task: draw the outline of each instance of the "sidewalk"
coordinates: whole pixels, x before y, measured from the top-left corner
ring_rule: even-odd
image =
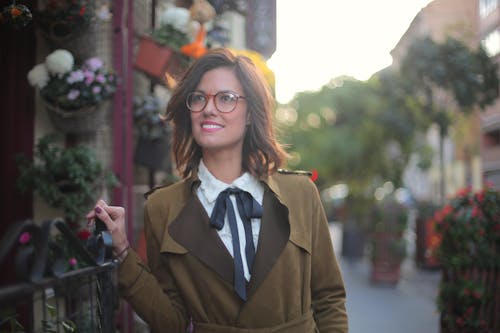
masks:
[[[439,333],[439,316],[435,300],[437,294],[440,278],[440,271],[427,271],[416,268],[410,260],[404,263],[402,269],[402,280],[394,287],[373,285],[370,281],[370,264],[368,260],[364,259],[353,261],[342,258],[340,254],[342,229],[338,224],[329,224],[335,249],[343,274],[347,295],[347,309],[349,317],[349,333],[364,333],[368,332],[381,333]]]

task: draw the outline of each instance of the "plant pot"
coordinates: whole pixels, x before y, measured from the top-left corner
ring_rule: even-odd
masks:
[[[401,239],[401,235],[397,233],[385,232],[377,232],[372,235],[373,244],[371,281],[374,283],[394,285],[397,284],[400,278],[400,267],[403,259],[401,254],[395,249],[395,244],[398,244]]]
[[[162,84],[166,84],[166,73],[174,78],[179,76],[185,69],[185,65],[181,56],[177,51],[172,48],[160,45],[150,38],[148,37],[141,37],[137,54],[135,59],[134,66],[136,69],[144,73]]]
[[[168,141],[166,135],[165,137],[156,139],[151,139],[140,137],[135,148],[134,161],[137,164],[148,168],[154,170],[159,170],[164,168],[166,163],[165,163],[169,153],[169,146]]]
[[[105,123],[105,115],[106,111],[109,107],[109,102],[106,101],[98,105],[86,107],[79,109],[70,111],[62,109],[57,106],[45,101],[45,105],[52,123],[57,130],[64,133],[72,133],[77,134],[93,132],[97,131],[101,124]]]
[[[361,227],[356,224],[352,222],[347,222],[344,226],[342,234],[342,256],[348,259],[358,259],[362,258],[364,254],[365,236],[363,231]]]

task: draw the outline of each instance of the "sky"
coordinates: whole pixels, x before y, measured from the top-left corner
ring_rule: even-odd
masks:
[[[392,61],[390,53],[407,29],[413,19],[421,9],[432,0],[307,0],[277,0],[277,42],[276,51],[268,61],[268,66],[274,71],[276,78],[276,97],[279,103],[287,103],[297,92],[318,90],[333,78],[343,75],[348,75],[360,80],[366,80],[374,73],[390,65]]]

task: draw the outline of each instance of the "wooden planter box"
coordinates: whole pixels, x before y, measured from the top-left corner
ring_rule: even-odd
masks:
[[[474,312],[473,316],[477,319],[478,322],[482,322],[481,328],[476,329],[465,328],[455,327],[450,327],[449,320],[447,320],[448,314],[452,319],[468,316],[458,312],[462,311],[456,307],[456,300],[449,298],[441,313],[441,333],[471,333],[500,332],[500,271],[497,269],[484,269],[476,267],[472,267],[460,270],[449,269],[443,269],[442,282],[448,284],[458,284],[463,279],[477,283],[483,286],[484,294],[487,295],[486,300],[479,305],[473,306]]]
[[[393,245],[396,242],[401,239],[401,235],[397,233],[383,232],[377,232],[372,235],[373,248],[372,261],[371,282],[379,284],[386,284],[393,285],[397,284],[400,278],[400,268],[402,260],[401,256],[394,252]]]
[[[163,84],[166,84],[166,76],[167,74],[175,78],[181,75],[186,67],[183,60],[178,52],[172,48],[160,45],[150,38],[148,37],[141,37],[138,49],[134,63],[134,68],[144,73],[155,80]]]

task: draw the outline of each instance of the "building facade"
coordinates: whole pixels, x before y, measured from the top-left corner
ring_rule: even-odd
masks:
[[[484,155],[481,140],[481,120],[484,115],[477,110],[470,115],[465,116],[456,110],[451,130],[449,134],[444,141],[443,153],[445,166],[445,198],[441,197],[440,193],[441,173],[439,169],[439,128],[432,125],[424,136],[426,142],[435,152],[431,168],[425,172],[416,167],[416,159],[411,163],[406,171],[405,180],[407,185],[419,200],[441,203],[461,188],[467,186],[476,189],[483,187],[484,165]],[[474,0],[435,0],[430,3],[418,13],[405,33],[391,52],[393,59],[393,66],[398,67],[409,46],[415,39],[429,37],[438,43],[442,42],[451,37],[459,40],[473,49],[477,48],[481,39],[480,18],[480,1]],[[452,104],[442,105],[447,109],[452,110],[456,107]]]
[[[494,185],[496,189],[500,189],[500,101],[497,101],[494,105],[488,108],[480,115],[481,137],[481,147],[482,175],[485,181]],[[500,1],[496,0],[479,0],[479,39],[489,56],[496,60],[498,64],[500,60]]]

